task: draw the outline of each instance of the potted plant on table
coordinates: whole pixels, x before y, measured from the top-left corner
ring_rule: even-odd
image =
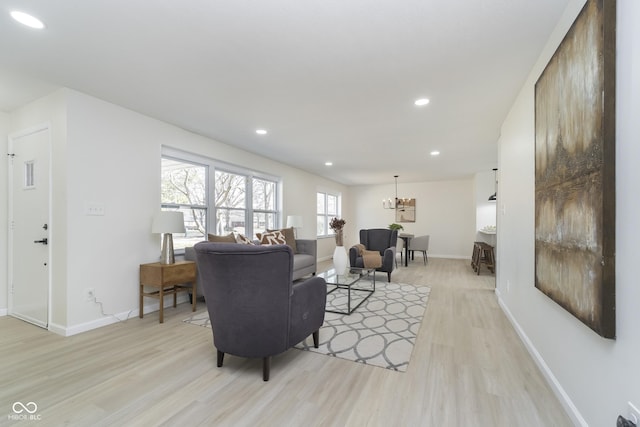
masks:
[[[334,217],[330,222],[330,227],[335,233],[336,245],[339,246],[343,246],[343,229],[346,222],[344,219],[339,219]]]
[[[404,228],[401,224],[393,223],[388,226],[388,228],[391,230],[397,230],[399,231],[404,229]]]

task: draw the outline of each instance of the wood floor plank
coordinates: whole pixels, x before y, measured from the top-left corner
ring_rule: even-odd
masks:
[[[249,360],[227,355],[223,367],[218,368],[210,329],[187,324],[182,321],[192,314],[187,303],[165,310],[165,323],[159,324],[155,313],[71,337],[64,338],[11,317],[0,318],[0,426],[18,424],[8,418],[13,402],[37,402],[40,425],[99,426],[257,426],[533,426],[571,426],[570,421],[498,305],[494,292],[494,276],[485,271],[476,276],[467,261],[430,258],[427,267],[418,259],[393,271],[393,281],[431,287],[431,293],[407,371],[402,373],[293,349],[273,358],[270,382],[262,382],[262,360]],[[326,261],[320,265],[321,271],[331,266]]]

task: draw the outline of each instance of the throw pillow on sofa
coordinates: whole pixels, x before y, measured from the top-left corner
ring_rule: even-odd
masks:
[[[267,232],[279,231],[283,234],[286,242],[286,244],[290,246],[294,254],[298,253],[296,243],[294,230],[293,226],[288,228],[281,229],[275,230],[269,230],[268,228]]]
[[[274,232],[258,233],[257,232],[257,236],[260,241],[260,245],[270,245],[287,244],[286,240],[283,234],[279,231],[272,231]]]
[[[233,233],[228,234],[230,235],[222,236],[218,235],[208,234],[208,240],[209,242],[228,243],[236,243],[236,239]]]
[[[236,243],[240,244],[244,244],[253,245],[254,243],[249,239],[245,236],[239,233],[235,236],[236,242]]]

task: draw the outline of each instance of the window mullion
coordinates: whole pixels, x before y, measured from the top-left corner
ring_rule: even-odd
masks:
[[[211,172],[208,177],[209,188],[208,192],[209,200],[210,211],[211,211],[209,218],[208,230],[212,230],[214,235],[217,231],[218,207],[216,201],[216,177],[215,179],[216,172],[216,168],[217,167],[213,166]]]
[[[246,195],[245,200],[245,220],[246,228],[250,236],[254,236],[253,223],[253,192],[252,177],[249,175],[245,175],[245,191]]]

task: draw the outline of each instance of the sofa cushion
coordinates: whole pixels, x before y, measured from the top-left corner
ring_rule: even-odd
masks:
[[[316,261],[315,257],[307,254],[295,254],[293,261],[293,270],[295,271],[299,270],[303,268],[309,267],[314,265]]]
[[[236,243],[236,239],[233,233],[228,234],[230,235],[222,236],[218,235],[208,234],[208,240],[209,242],[228,243]]]

